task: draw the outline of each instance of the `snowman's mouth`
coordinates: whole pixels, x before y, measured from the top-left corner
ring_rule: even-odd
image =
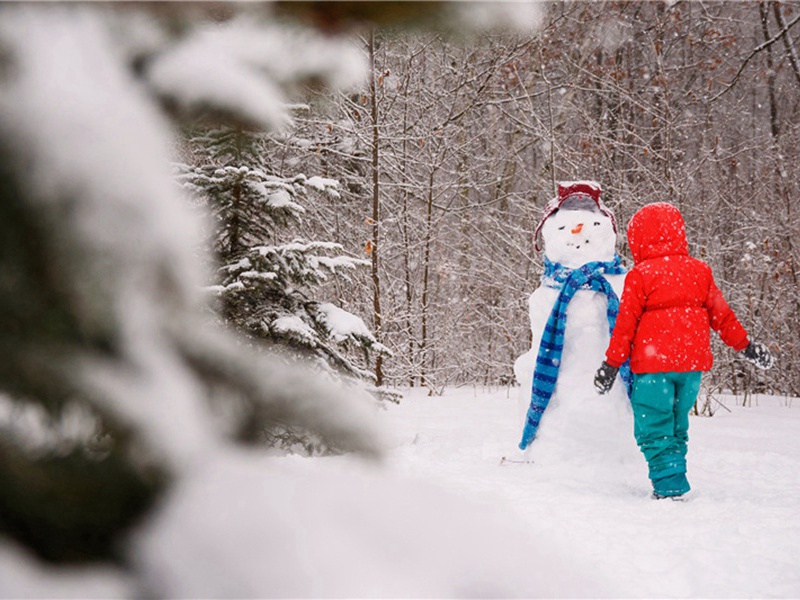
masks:
[[[587,245],[590,243],[588,239],[584,240],[581,244],[574,244],[568,243],[567,246],[572,247],[573,247],[576,249],[580,249],[581,247],[581,245]]]

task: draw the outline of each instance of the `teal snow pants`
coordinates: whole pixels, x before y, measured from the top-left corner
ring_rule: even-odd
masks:
[[[634,374],[631,400],[634,416],[634,434],[638,445],[647,460],[650,478],[653,484],[654,493],[660,496],[677,496],[688,492],[690,488],[686,475],[686,460],[689,420],[689,413],[695,403],[700,387],[702,372],[667,372]]]

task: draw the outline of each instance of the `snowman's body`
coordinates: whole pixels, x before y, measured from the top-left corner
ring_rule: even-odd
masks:
[[[627,458],[638,460],[633,434],[633,420],[625,386],[619,377],[609,395],[599,396],[593,386],[594,374],[602,362],[609,341],[608,300],[605,294],[586,289],[577,290],[567,306],[563,348],[556,385],[533,442],[526,451],[527,457],[537,462],[551,462],[564,459],[583,461],[618,462]],[[616,235],[610,218],[599,211],[586,208],[576,210],[560,209],[546,219],[542,227],[546,258],[572,270],[590,262],[614,260]],[[531,349],[517,359],[514,366],[515,374],[520,385],[520,432],[530,402],[533,373],[542,334],[560,291],[544,282],[529,296],[529,309],[532,337]],[[605,275],[617,295],[621,297],[625,275]]]

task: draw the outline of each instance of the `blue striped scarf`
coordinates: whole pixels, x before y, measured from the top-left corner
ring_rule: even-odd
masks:
[[[575,292],[583,288],[604,293],[608,299],[607,314],[609,332],[613,331],[619,308],[619,299],[604,274],[623,274],[627,271],[622,267],[619,255],[615,255],[612,261],[605,262],[597,261],[588,263],[577,269],[570,269],[545,258],[545,270],[541,280],[544,286],[561,289],[544,329],[538,352],[532,384],[531,403],[527,413],[520,449],[525,450],[534,439],[543,413],[547,407],[555,388],[562,356],[567,315],[567,307]],[[627,361],[620,369],[620,375],[624,382],[629,394],[631,378],[629,365]]]

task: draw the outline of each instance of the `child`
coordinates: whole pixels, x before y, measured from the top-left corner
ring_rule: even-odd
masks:
[[[654,203],[644,207],[633,216],[627,228],[628,244],[634,260],[634,267],[626,277],[617,320],[603,363],[595,375],[594,384],[600,394],[608,393],[620,367],[629,357],[633,380],[631,399],[634,416],[634,436],[647,461],[655,498],[678,498],[690,490],[686,474],[688,416],[698,394],[702,372],[710,370],[713,361],[710,345],[710,327],[718,332],[722,340],[758,367],[768,369],[773,365],[773,357],[764,345],[750,342],[747,333],[725,301],[715,283],[709,265],[689,256],[684,220],[677,208],[665,203]]]

